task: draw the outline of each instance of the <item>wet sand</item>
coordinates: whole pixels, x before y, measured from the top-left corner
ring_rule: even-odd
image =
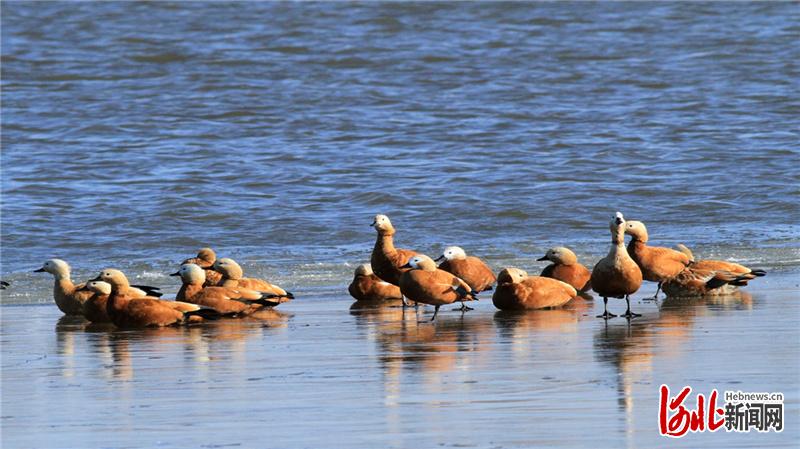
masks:
[[[304,297],[258,319],[228,320],[195,327],[123,331],[94,326],[61,316],[53,304],[2,305],[2,448],[110,447],[117,448],[185,447],[396,448],[443,447],[519,448],[536,446],[649,447],[664,445],[687,447],[796,447],[800,430],[800,310],[797,274],[769,274],[736,297],[632,303],[634,311],[644,314],[630,323],[621,317],[606,322],[593,316],[602,311],[602,300],[578,300],[567,309],[521,313],[497,312],[488,297],[465,315],[444,308],[435,325],[418,321],[414,311],[397,308],[353,308],[345,295]],[[703,433],[669,441],[657,434],[658,387],[663,382],[676,389],[688,384],[707,395],[711,390],[780,391],[786,395],[785,430],[781,433]],[[624,301],[613,300],[609,310],[623,312]],[[419,319],[430,319],[432,307],[420,312]],[[653,294],[650,284],[636,298]]]

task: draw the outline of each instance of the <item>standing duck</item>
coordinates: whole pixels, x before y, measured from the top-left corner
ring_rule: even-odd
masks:
[[[283,297],[289,300],[294,299],[294,295],[278,286],[261,279],[243,277],[243,271],[240,265],[232,259],[228,258],[217,259],[212,266],[213,270],[221,274],[221,279],[217,286],[249,289],[264,293],[272,294],[276,297]]]
[[[152,297],[135,298],[130,295],[130,285],[127,278],[121,271],[114,269],[104,269],[93,281],[102,281],[111,285],[111,291],[107,301],[107,313],[112,323],[121,328],[148,327],[158,327],[195,322],[200,322],[206,319],[214,319],[219,317],[218,312],[208,309],[204,309],[197,305],[178,301],[167,301]]]
[[[451,304],[458,301],[462,303],[462,311],[471,310],[464,305],[464,301],[475,300],[477,292],[472,291],[468,284],[461,279],[448,272],[438,269],[434,261],[427,256],[421,254],[411,257],[411,259],[400,268],[409,270],[402,273],[399,281],[401,293],[413,301],[435,306],[435,311],[431,321],[434,321],[441,305]]]
[[[494,274],[487,264],[477,257],[473,256],[468,256],[462,248],[455,246],[451,246],[446,248],[441,256],[434,260],[437,262],[444,259],[438,268],[448,272],[462,279],[470,286],[473,291],[481,292],[491,290],[496,278]]]
[[[547,277],[535,276],[530,277],[524,270],[513,268],[505,268],[499,274],[497,280],[497,287],[492,298],[495,307],[501,310],[529,310],[561,307],[579,294],[574,287],[567,283]]]
[[[195,257],[184,260],[180,265],[191,264],[195,264],[206,271],[205,272],[206,280],[204,286],[210,286],[217,285],[221,279],[221,274],[215,271],[211,268],[216,260],[216,252],[212,249],[207,247],[200,249]]]
[[[603,297],[604,303],[604,313],[598,317],[608,318],[617,316],[608,312],[607,307],[608,297],[625,298],[627,303],[627,310],[623,316],[630,318],[641,315],[631,312],[629,295],[635,293],[640,287],[643,279],[641,269],[627,253],[624,240],[625,230],[625,221],[622,213],[618,212],[610,223],[610,227],[612,242],[608,255],[599,261],[593,268],[590,280],[593,290]]]
[[[369,264],[361,264],[356,268],[353,279],[348,288],[350,295],[358,301],[364,301],[373,302],[386,301],[394,299],[401,299],[402,295],[399,287],[382,280],[374,274]]]
[[[399,285],[400,277],[403,272],[408,271],[408,269],[402,268],[409,259],[419,254],[411,250],[394,248],[393,237],[396,231],[389,219],[386,215],[375,215],[372,225],[377,230],[377,239],[371,255],[371,266],[374,274],[383,280],[394,285]]]
[[[545,255],[537,260],[542,261],[548,260],[553,263],[544,268],[540,276],[559,280],[568,284],[580,292],[585,292],[591,289],[591,273],[585,266],[578,262],[577,257],[574,252],[565,247],[555,247],[548,250]]]
[[[242,288],[235,288],[219,286],[204,287],[205,279],[205,270],[195,264],[183,264],[179,271],[169,276],[180,276],[182,280],[182,285],[176,296],[176,301],[183,301],[214,309],[224,315],[246,315],[264,307],[272,307],[289,300],[286,296],[277,297],[271,294]]]
[[[691,260],[689,256],[683,252],[664,247],[648,246],[648,232],[643,222],[630,220],[625,223],[625,233],[632,237],[627,247],[628,254],[634,260],[641,270],[644,280],[658,282],[657,291],[652,299],[656,299],[662,287],[662,283],[668,279],[672,278],[682,271],[690,264]]]

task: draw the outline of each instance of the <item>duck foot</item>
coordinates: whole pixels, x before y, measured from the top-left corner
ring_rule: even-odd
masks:
[[[640,314],[631,312],[629,309],[625,314],[621,315],[622,317],[629,318],[638,317],[643,316]]]
[[[475,309],[462,304],[462,307],[453,309],[452,310],[456,311],[460,311],[464,312],[473,310]]]
[[[606,320],[610,318],[616,317],[618,316],[607,311],[603,312],[605,313],[596,316],[596,317],[601,318],[605,318]]]

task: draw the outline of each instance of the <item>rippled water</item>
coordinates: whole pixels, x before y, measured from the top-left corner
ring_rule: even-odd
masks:
[[[368,226],[374,213],[387,213],[398,227],[397,243],[435,254],[444,244],[458,244],[500,266],[511,263],[528,267],[551,244],[568,244],[590,263],[606,252],[607,222],[616,209],[648,223],[654,243],[689,243],[703,255],[735,258],[770,268],[800,265],[798,226],[800,46],[800,8],[794,3],[714,4],[398,4],[2,3],[2,276],[15,279],[53,255],[66,259],[82,274],[113,264],[140,274],[163,269],[206,244],[244,261],[252,269],[290,282],[339,288],[352,269],[344,264],[366,261],[375,236]]]
[[[800,94],[800,6],[796,3],[254,3],[2,2],[2,125],[0,161],[0,277],[13,283],[2,295],[3,447],[99,446],[259,446],[270,440],[292,447],[411,447],[459,445],[510,447],[582,445],[649,447],[665,443],[654,431],[657,383],[785,392],[789,419],[798,422],[798,272],[800,268]],[[537,272],[546,247],[567,244],[590,266],[608,250],[608,221],[616,209],[647,223],[654,244],[688,243],[698,256],[741,261],[771,272],[747,290],[754,296],[731,302],[633,304],[645,316],[632,322],[594,320],[596,306],[511,317],[496,313],[486,300],[464,317],[446,310],[437,326],[421,326],[397,309],[347,313],[346,288],[356,264],[367,261],[374,241],[373,214],[389,214],[398,230],[397,245],[434,254],[452,243],[485,258],[495,270],[512,264]],[[269,277],[299,296],[270,321],[227,321],[192,329],[120,332],[62,320],[52,303],[52,277],[30,272],[51,256],[68,260],[78,281],[108,266],[122,268],[133,278],[174,291],[179,287],[166,274],[203,245],[240,260],[249,274]],[[797,425],[778,435],[703,435],[679,443],[736,446],[792,445],[797,439]]]

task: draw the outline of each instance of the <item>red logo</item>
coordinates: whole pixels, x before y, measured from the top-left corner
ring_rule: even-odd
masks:
[[[724,419],[725,413],[724,409],[716,407],[718,393],[716,389],[712,390],[707,405],[704,394],[698,394],[695,410],[688,410],[683,403],[691,392],[691,387],[685,386],[677,396],[671,397],[668,385],[662,384],[660,388],[659,409],[659,431],[661,435],[676,438],[684,436],[688,431],[695,432],[706,431],[714,432],[724,425]],[[721,418],[716,420],[717,415]]]

